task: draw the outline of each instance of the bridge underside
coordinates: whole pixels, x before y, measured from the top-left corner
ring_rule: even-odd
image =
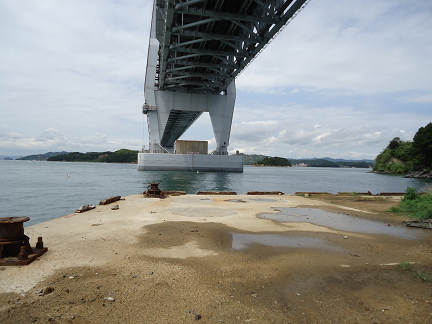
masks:
[[[161,145],[165,147],[172,147],[177,139],[188,129],[190,125],[192,125],[199,116],[201,116],[202,112],[191,111],[171,110],[169,116],[163,135],[161,141]]]
[[[150,137],[150,151],[159,152],[171,152],[174,143],[193,123],[204,112],[209,111],[217,146],[214,154],[227,154],[235,99],[235,79],[265,47],[298,13],[308,0],[155,0],[154,4],[145,85],[145,101],[142,112],[148,114]]]
[[[156,82],[159,89],[171,91],[185,91],[195,93],[205,93],[218,94],[226,90],[228,86],[282,28],[301,8],[307,0],[202,0],[176,1],[156,0],[156,37],[160,44],[159,76]]]

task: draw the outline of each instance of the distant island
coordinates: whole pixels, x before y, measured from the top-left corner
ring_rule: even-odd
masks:
[[[277,166],[312,167],[352,168],[371,168],[375,165],[373,160],[355,160],[335,159],[327,157],[321,158],[296,159],[277,157],[273,157],[265,155],[255,154],[246,154],[240,153],[244,158],[244,165]],[[92,162],[115,163],[137,163],[137,159],[138,151],[126,149],[122,149],[114,152],[109,151],[101,152],[89,152],[85,153],[75,152],[50,152],[43,154],[35,154],[17,158],[16,160],[44,161],[77,162]]]
[[[432,123],[430,123],[424,127],[419,128],[412,141],[402,141],[399,137],[395,137],[381,153],[376,157],[373,171],[377,173],[400,174],[406,174],[406,177],[419,178],[425,178],[432,179]]]
[[[320,159],[316,158],[314,159],[291,159],[290,161],[296,166],[319,167],[343,168],[372,168],[375,163],[371,160],[348,160],[340,159],[322,158]]]
[[[48,158],[47,161],[73,162],[93,162],[116,163],[137,163],[138,151],[125,149],[120,149],[120,150],[113,152],[108,151],[104,152],[89,152],[85,153],[75,152],[53,156]]]
[[[253,164],[253,166],[262,166],[281,167],[291,167],[291,163],[285,158],[277,157],[267,157]]]
[[[49,158],[55,156],[68,153],[68,152],[63,151],[61,152],[48,152],[44,154],[39,154],[29,155],[24,157],[20,157],[15,160],[30,160],[41,161],[45,161]]]
[[[322,158],[297,159],[285,158],[290,162],[292,166],[297,167],[321,167],[344,168],[371,168],[375,165],[373,160],[353,160],[335,159],[327,157]],[[268,158],[272,158],[270,156],[262,155],[253,155],[242,154],[244,157],[244,165],[263,164],[258,162]]]

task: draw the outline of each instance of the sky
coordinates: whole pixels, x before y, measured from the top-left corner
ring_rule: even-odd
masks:
[[[229,151],[295,158],[328,157],[350,159],[373,159],[395,137],[411,141],[417,130],[432,121],[432,2],[428,0],[407,1],[397,0],[312,0],[236,80],[237,95],[231,132]],[[1,0],[0,6],[0,156],[22,156],[53,151],[113,151],[124,148],[138,150],[149,143],[146,116],[140,112],[144,100],[143,89],[153,0],[79,0],[69,1],[47,0]],[[181,138],[185,140],[208,140],[210,151],[216,147],[208,113],[204,113]]]

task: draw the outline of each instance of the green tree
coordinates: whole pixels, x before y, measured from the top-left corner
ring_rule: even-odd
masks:
[[[431,168],[432,166],[432,123],[430,123],[424,127],[420,128],[415,135],[413,141],[413,149],[415,157],[422,166],[422,167]]]
[[[383,151],[376,157],[375,162],[373,169],[375,171],[388,171],[394,174],[401,174],[406,173],[412,170],[414,164],[413,157],[413,143],[409,141],[402,141],[399,137],[395,137]]]
[[[391,140],[388,146],[389,149],[393,150],[397,149],[400,145],[401,141],[399,137],[395,137],[392,141]]]

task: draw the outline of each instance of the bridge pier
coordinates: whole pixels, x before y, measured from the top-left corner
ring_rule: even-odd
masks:
[[[155,90],[156,111],[148,111],[149,130],[151,142],[156,150],[165,149],[171,153],[174,143],[192,123],[190,122],[195,120],[204,112],[209,112],[210,117],[216,142],[216,148],[213,154],[218,155],[228,155],[227,149],[229,142],[236,94],[234,81],[228,88],[225,95],[198,94]]]
[[[165,163],[166,157],[159,161],[143,154],[174,153],[174,142],[205,112],[209,112],[217,147],[208,158],[184,158],[190,165],[200,165],[205,166],[215,157],[214,161],[217,171],[231,170],[223,161],[241,161],[241,168],[237,167],[233,169],[243,171],[243,159],[240,155],[228,156],[228,148],[236,93],[234,80],[277,35],[305,6],[309,0],[245,0],[239,1],[223,0],[213,1],[191,0],[154,0],[144,89],[145,97],[143,111],[148,117],[150,143],[148,153],[140,153],[139,161],[144,161],[139,165],[139,169],[146,169],[152,162],[157,169],[159,163]],[[163,156],[177,156],[171,160],[179,161],[178,154],[160,154]],[[171,169],[171,164],[167,162],[166,167]],[[197,164],[195,160],[202,161]]]
[[[138,170],[210,171],[243,172],[243,157],[239,155],[228,156],[228,150],[236,93],[234,80],[223,95],[200,94],[154,90],[155,108],[147,111],[150,142],[150,153],[139,153],[138,162]],[[211,155],[177,154],[161,154],[165,153],[174,153],[173,143],[182,135],[175,129],[184,131],[191,125],[191,121],[199,117],[204,111],[209,113],[216,142],[216,148]]]

